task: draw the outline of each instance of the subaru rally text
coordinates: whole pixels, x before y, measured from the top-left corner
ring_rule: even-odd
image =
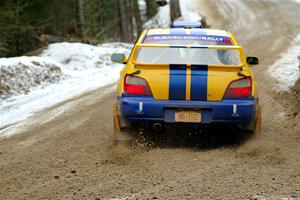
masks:
[[[195,23],[185,23],[181,22],[171,28],[161,29],[151,29],[143,31],[138,38],[128,59],[122,54],[112,54],[112,62],[126,64],[120,74],[120,78],[117,85],[117,98],[113,108],[115,135],[120,136],[125,129],[139,123],[151,125],[154,129],[159,130],[165,125],[189,123],[204,127],[208,125],[216,126],[229,125],[252,131],[260,132],[261,109],[259,105],[258,92],[254,76],[248,65],[258,65],[258,57],[246,57],[243,49],[230,32],[221,30],[203,29]]]

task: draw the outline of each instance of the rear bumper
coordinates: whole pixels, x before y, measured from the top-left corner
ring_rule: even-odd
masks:
[[[258,99],[251,98],[243,99],[226,99],[219,102],[195,101],[160,100],[156,100],[151,97],[141,97],[121,96],[117,98],[120,105],[120,113],[128,122],[132,123],[140,121],[149,122],[158,122],[175,123],[175,113],[177,109],[195,109],[200,111],[202,117],[201,124],[246,124],[250,122],[254,119],[256,114],[256,110],[258,106]],[[236,112],[234,112],[234,107],[236,107]]]

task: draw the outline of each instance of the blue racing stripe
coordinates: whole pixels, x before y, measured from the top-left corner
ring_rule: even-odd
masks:
[[[170,64],[169,79],[169,100],[185,100],[186,90],[186,66],[182,65]]]
[[[191,68],[191,85],[190,100],[195,101],[206,101],[207,99],[207,82],[208,70],[208,66],[206,65],[192,65]]]

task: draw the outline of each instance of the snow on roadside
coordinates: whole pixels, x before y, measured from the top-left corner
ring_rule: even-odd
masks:
[[[36,74],[36,69],[45,68],[48,66],[58,66],[60,69],[60,75],[61,79],[57,78],[56,82],[43,82],[38,85],[33,80],[30,90],[30,84],[25,86],[30,92],[27,94],[17,88],[12,94],[19,94],[6,99],[2,99],[0,103],[0,137],[9,134],[4,127],[8,127],[26,119],[34,114],[34,113],[68,99],[81,95],[81,94],[98,88],[116,82],[119,76],[119,73],[123,66],[110,63],[110,55],[114,52],[129,54],[132,45],[121,43],[109,43],[96,46],[78,43],[59,43],[52,44],[38,57],[19,57],[4,59],[0,59],[0,69],[10,68],[22,71],[22,75],[15,79],[16,82],[22,82],[22,80],[31,80],[31,77],[36,77],[54,76],[54,72],[45,69],[41,70],[43,73]],[[38,62],[39,68],[32,63]],[[25,63],[27,67],[19,67]]]
[[[51,44],[41,55],[42,57],[46,57],[54,60],[58,62],[63,64],[65,70],[85,70],[91,68],[102,68],[108,65],[111,65],[110,58],[110,54],[114,52],[116,48],[122,53],[128,53],[128,49],[132,46],[127,46],[121,43],[117,43],[103,44],[100,46],[95,46],[87,44],[79,43],[59,43],[55,44]]]
[[[296,41],[292,47],[284,54],[282,58],[278,60],[271,66],[270,66],[268,71],[277,81],[276,85],[277,91],[289,91],[294,85],[300,76],[299,58],[300,54],[300,34],[296,37]]]
[[[61,72],[61,64],[53,60],[48,58],[36,57],[28,57],[24,56],[17,58],[0,58],[0,99],[7,99],[12,95],[16,95],[22,93],[26,93],[30,92],[31,88],[39,85],[43,83],[55,83],[65,77]]]

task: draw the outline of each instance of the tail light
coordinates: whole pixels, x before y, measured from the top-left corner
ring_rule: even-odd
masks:
[[[225,93],[224,98],[243,98],[250,97],[252,94],[252,82],[251,77],[247,77],[247,78],[236,80],[230,83],[230,84],[227,89]]]
[[[126,75],[125,77],[124,84],[124,92],[127,94],[133,95],[137,95],[152,96],[152,93],[150,88],[146,80],[142,78],[135,76],[130,75]]]

